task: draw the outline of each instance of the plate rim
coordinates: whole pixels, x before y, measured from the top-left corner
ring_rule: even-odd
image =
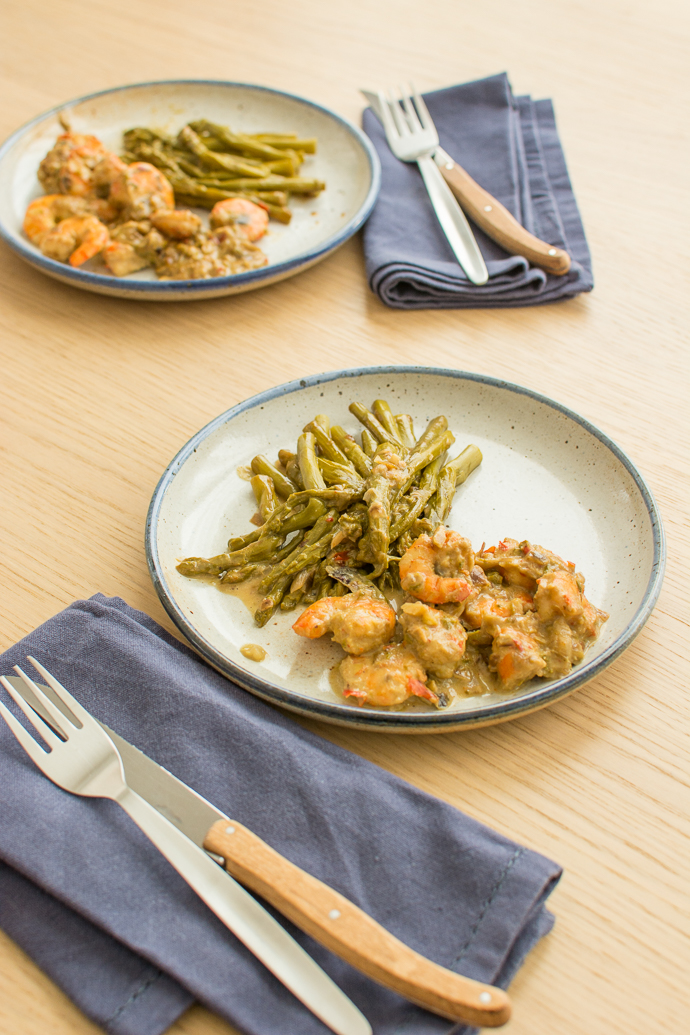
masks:
[[[143,296],[150,294],[200,294],[227,286],[259,284],[268,271],[274,276],[287,273],[308,263],[314,263],[343,244],[359,230],[370,214],[377,199],[381,181],[380,160],[373,145],[362,129],[330,108],[297,94],[274,87],[232,80],[200,79],[167,79],[137,82],[106,89],[71,99],[41,113],[19,127],[0,146],[0,164],[11,149],[34,126],[51,116],[67,111],[74,106],[103,96],[144,87],[197,85],[246,88],[289,98],[327,115],[342,125],[361,146],[369,162],[370,181],[366,196],[359,209],[348,223],[324,243],[285,261],[230,276],[169,281],[128,281],[124,278],[77,269],[47,257],[31,249],[27,243],[13,236],[0,218],[0,238],[22,257],[38,268],[52,275],[59,274],[61,279],[71,280],[80,286],[114,290],[116,285]]]
[[[246,690],[272,703],[309,717],[338,724],[387,732],[444,732],[509,720],[551,704],[569,694],[606,668],[623,653],[643,628],[657,602],[663,581],[666,559],[665,535],[660,513],[652,492],[639,470],[622,448],[603,431],[572,409],[532,389],[489,375],[447,368],[412,365],[386,365],[350,368],[310,375],[264,390],[235,405],[206,424],[178,451],[161,475],[150,502],[145,525],[145,552],[150,575],[158,597],[171,620],[208,663]],[[321,701],[276,686],[237,665],[212,646],[189,622],[167,587],[158,551],[157,523],[166,493],[183,464],[209,435],[241,413],[279,397],[335,380],[372,375],[406,374],[431,375],[471,381],[527,396],[569,417],[607,447],[622,464],[635,483],[647,509],[653,538],[653,557],[649,579],[640,604],[623,631],[600,656],[573,669],[569,675],[536,688],[527,694],[478,708],[470,713],[454,712],[415,713],[374,711]]]

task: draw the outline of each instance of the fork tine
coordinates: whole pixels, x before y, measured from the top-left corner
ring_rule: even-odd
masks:
[[[78,728],[95,721],[92,717],[54,676],[46,670],[44,666],[29,654],[28,659],[42,676],[71,713],[70,721]],[[40,700],[45,703],[50,703],[44,692],[32,681],[30,681],[33,688]]]
[[[386,136],[395,138],[399,136],[393,117],[391,113],[388,101],[382,91],[377,91],[377,95],[379,102],[380,112]]]
[[[393,92],[390,90],[388,104],[400,136],[408,136],[410,133],[410,128],[405,119],[398,100],[393,96]]]
[[[14,716],[0,700],[0,714],[7,724],[17,740],[29,756],[39,767],[43,768],[42,762],[46,757],[48,753]],[[41,736],[45,736],[46,743],[49,743],[49,736],[53,736],[57,745],[61,743],[55,736],[46,724],[42,722],[46,735],[36,727],[36,721],[38,717],[33,711],[29,714],[30,709],[13,689],[4,677],[0,677],[0,681],[11,696],[37,730]]]
[[[419,116],[422,125],[424,129],[431,129],[435,127],[424,101],[412,83],[409,83],[410,91],[414,100]]]
[[[68,737],[68,732],[69,727],[66,724],[65,717],[57,710],[55,705],[45,694],[35,682],[17,664],[13,667],[20,677],[22,681],[31,691],[39,703],[45,710],[52,723]],[[13,696],[17,693],[22,693],[18,689],[12,688],[11,692]],[[22,698],[27,706],[34,712],[31,703]]]
[[[423,128],[416,111],[412,103],[410,95],[401,87],[399,87],[402,99],[403,108],[404,108],[411,131],[414,132],[422,129]]]

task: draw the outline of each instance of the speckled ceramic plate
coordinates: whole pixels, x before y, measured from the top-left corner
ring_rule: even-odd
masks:
[[[648,618],[659,594],[664,564],[663,529],[653,497],[631,460],[605,435],[575,413],[525,388],[476,374],[418,367],[389,367],[333,372],[278,386],[241,403],[212,421],[186,444],[164,472],[152,500],[147,521],[146,544],[151,575],[164,607],[183,634],[209,663],[253,694],[302,714],[345,725],[396,732],[438,732],[489,724],[520,716],[558,700],[598,674],[630,644]],[[441,712],[418,699],[398,710],[366,708],[348,702],[331,689],[328,672],[344,653],[327,639],[308,641],[290,631],[297,612],[278,614],[260,630],[242,601],[207,582],[181,577],[175,564],[185,556],[212,556],[224,550],[229,537],[252,529],[249,520],[256,508],[251,488],[236,472],[259,452],[275,457],[279,448],[293,448],[304,424],[320,411],[353,432],[360,427],[347,406],[356,399],[369,405],[380,396],[389,400],[395,412],[411,413],[419,430],[434,416],[444,413],[456,438],[457,451],[474,442],[483,451],[483,463],[458,490],[448,523],[478,547],[507,537],[532,540],[573,561],[586,578],[586,596],[611,616],[582,662],[565,678],[549,681],[535,679],[513,694],[463,697]],[[260,664],[246,660],[239,649],[248,642],[264,646],[268,657]]]
[[[255,85],[210,81],[170,81],[132,85],[76,99],[37,117],[10,137],[0,149],[0,236],[28,262],[48,275],[69,284],[99,293],[140,300],[191,300],[238,293],[258,288],[293,275],[320,261],[351,237],[364,223],[376,200],[380,179],[379,160],[370,142],[358,128],[325,107],[291,94]],[[291,200],[292,222],[286,226],[271,220],[270,233],[260,242],[270,261],[266,267],[227,277],[180,281],[158,281],[150,268],[121,279],[108,274],[98,258],[77,269],[43,256],[22,234],[22,221],[29,202],[42,193],[36,174],[40,162],[63,130],[58,119],[64,112],[74,131],[93,134],[116,153],[122,149],[122,132],[134,126],[149,126],[174,134],[188,121],[204,117],[243,132],[296,132],[300,137],[318,137],[317,154],[306,157],[301,174],[326,181],[327,189],[318,196]]]

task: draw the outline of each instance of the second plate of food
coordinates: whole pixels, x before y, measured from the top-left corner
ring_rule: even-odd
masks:
[[[39,116],[13,134],[0,148],[0,236],[29,263],[54,278],[83,289],[130,299],[166,301],[192,300],[244,292],[287,278],[320,261],[352,236],[364,223],[376,200],[380,179],[379,160],[366,135],[349,121],[313,101],[259,85],[214,81],[183,80],[135,84],[76,99]],[[261,249],[245,262],[234,259],[230,244],[186,238],[183,224],[156,228],[173,243],[166,251],[181,252],[168,270],[159,261],[160,280],[151,266],[118,276],[103,263],[104,250],[75,266],[77,248],[95,248],[95,238],[75,240],[71,255],[64,234],[48,247],[42,237],[49,221],[73,216],[64,206],[40,214],[40,223],[29,239],[24,228],[27,205],[45,195],[68,194],[104,220],[118,240],[148,254],[139,229],[123,229],[119,224],[148,218],[148,207],[140,203],[147,186],[138,181],[115,194],[111,188],[112,213],[103,208],[112,169],[96,169],[97,143],[114,154],[155,165],[174,182],[176,208],[189,209],[206,225],[210,206],[234,194],[254,198],[271,216],[268,233],[254,246]],[[37,171],[65,130],[85,136],[62,145],[64,153],[53,152],[40,184]],[[124,134],[133,128],[144,131],[138,139],[125,141]],[[196,128],[183,141],[177,135],[192,122]],[[159,190],[155,198],[170,206]],[[205,200],[188,194],[205,194]]]
[[[146,542],[150,572],[163,605],[182,633],[209,663],[250,692],[300,714],[354,727],[395,732],[439,732],[500,722],[551,704],[597,675],[629,645],[647,620],[659,594],[664,568],[663,530],[655,502],[639,471],[617,445],[579,415],[531,390],[477,374],[429,368],[396,367],[349,370],[314,376],[270,389],[218,416],[184,446],[163,474],[149,508]],[[483,459],[456,488],[449,512],[439,494],[427,498],[405,540],[388,543],[386,527],[358,543],[359,530],[340,532],[334,550],[309,555],[294,574],[329,563],[370,577],[389,562],[390,580],[375,580],[397,612],[397,626],[377,641],[358,640],[351,657],[328,633],[311,639],[292,630],[296,619],[313,628],[311,613],[301,619],[311,595],[349,593],[340,571],[318,591],[305,575],[302,587],[291,578],[274,600],[275,610],[264,599],[277,589],[266,563],[276,564],[276,550],[295,545],[284,529],[266,555],[250,551],[247,581],[233,582],[242,556],[225,559],[230,539],[267,539],[250,481],[252,460],[261,455],[287,478],[273,504],[280,506],[301,475],[287,466],[305,427],[321,413],[366,453],[375,450],[377,428],[365,429],[374,408],[385,424],[385,411],[373,403],[385,399],[393,416],[400,415],[401,462],[408,470],[388,497],[408,493],[397,517],[425,493],[424,481],[472,445]],[[382,491],[369,480],[365,486],[328,467],[317,437],[301,440],[316,451],[301,460],[323,468],[331,496],[312,490],[325,506],[361,514]],[[415,472],[411,444],[436,417],[444,417],[454,440],[433,466],[433,436],[425,467]],[[387,557],[439,526],[451,531],[423,540],[411,574]],[[456,582],[458,534],[471,543],[475,585]],[[189,577],[195,566],[180,564],[189,557],[221,560],[205,574]],[[387,662],[390,671],[372,674],[378,688],[368,694],[367,658]],[[460,640],[466,654],[455,679],[444,678]],[[492,627],[493,644],[480,611],[490,606],[506,612]],[[585,578],[584,594],[593,607],[582,616],[581,585],[577,573]],[[279,607],[291,591],[298,601],[292,610]],[[421,572],[441,580],[440,586],[418,581]],[[407,595],[394,588],[401,571]],[[379,692],[393,681],[393,699]],[[411,691],[398,694],[401,674]],[[337,430],[332,441],[352,447]],[[536,580],[549,571],[538,597]],[[295,499],[297,514],[310,497]],[[349,407],[358,402],[363,424]],[[363,488],[375,489],[362,501]]]

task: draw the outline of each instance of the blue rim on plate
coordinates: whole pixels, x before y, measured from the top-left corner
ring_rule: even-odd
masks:
[[[379,194],[381,174],[379,158],[368,137],[356,126],[329,108],[296,94],[255,84],[221,80],[182,79],[146,81],[100,91],[70,100],[45,111],[20,127],[0,147],[0,162],[18,140],[34,126],[51,116],[56,116],[73,106],[107,95],[143,87],[199,85],[241,88],[289,98],[324,114],[336,121],[356,139],[367,156],[371,180],[367,194],[359,209],[344,227],[321,245],[282,262],[230,276],[199,279],[167,281],[125,281],[112,275],[99,274],[77,269],[42,255],[29,244],[17,239],[11,235],[0,221],[0,238],[31,264],[60,279],[99,289],[111,288],[115,282],[127,287],[127,291],[145,296],[149,294],[205,294],[229,285],[238,287],[281,279],[295,269],[311,266],[343,244],[361,228],[371,212]]]
[[[444,732],[486,725],[538,710],[571,693],[617,659],[640,632],[655,606],[662,585],[665,565],[665,538],[660,515],[651,491],[630,458],[602,431],[572,410],[531,389],[485,375],[443,368],[392,365],[388,366],[355,368],[313,375],[268,389],[238,404],[214,419],[189,440],[166,468],[154,492],[147,516],[145,538],[146,557],[154,587],[167,613],[184,636],[212,666],[244,688],[265,700],[305,716],[352,727],[378,728],[383,732]],[[190,623],[167,586],[158,551],[156,529],[165,494],[184,463],[210,434],[242,412],[265,404],[275,398],[335,380],[377,374],[384,376],[403,373],[442,376],[485,384],[532,398],[573,420],[611,451],[633,480],[645,505],[653,535],[653,560],[647,585],[640,604],[622,633],[595,659],[581,663],[566,676],[547,683],[523,695],[474,709],[466,715],[460,712],[398,713],[333,704],[287,691],[241,668],[215,649]]]

